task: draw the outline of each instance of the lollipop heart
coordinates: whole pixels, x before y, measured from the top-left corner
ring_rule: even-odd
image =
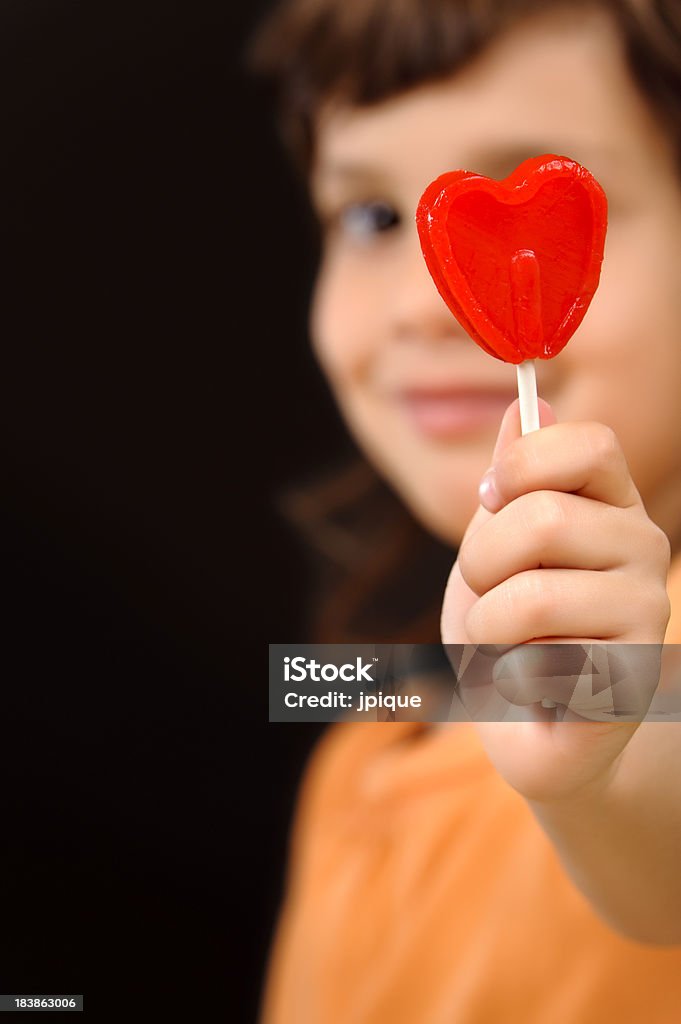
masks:
[[[460,324],[487,353],[507,362],[518,364],[526,360],[553,358],[567,343],[582,320],[599,283],[607,223],[607,200],[601,187],[588,171],[570,158],[548,155],[525,161],[503,182],[469,172],[455,171],[442,175],[427,187],[419,203],[416,219],[423,253],[438,290]]]

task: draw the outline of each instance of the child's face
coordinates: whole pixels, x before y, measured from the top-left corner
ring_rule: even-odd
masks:
[[[424,186],[441,173],[459,168],[503,178],[524,158],[550,152],[572,157],[590,169],[602,184],[609,198],[609,229],[601,286],[579,331],[556,360],[538,363],[539,390],[561,420],[600,420],[616,431],[651,517],[674,538],[681,525],[681,189],[672,150],[658,121],[633,84],[614,29],[606,15],[561,16],[538,15],[515,28],[456,76],[368,108],[333,108],[320,119],[313,196],[326,227],[326,245],[311,319],[315,348],[352,432],[370,459],[427,527],[456,544],[477,505],[477,485],[489,463],[502,412],[515,395],[515,368],[486,355],[463,332],[437,293],[421,254],[413,217]]]

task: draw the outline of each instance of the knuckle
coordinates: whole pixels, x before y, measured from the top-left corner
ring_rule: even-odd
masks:
[[[546,571],[534,570],[519,574],[514,580],[514,586],[509,589],[507,597],[509,616],[514,616],[523,622],[526,632],[534,637],[545,635],[548,624],[552,621],[557,604],[557,598],[547,579]]]
[[[666,571],[669,567],[671,562],[671,545],[668,537],[665,532],[654,524],[651,524],[652,528],[649,542],[652,555]]]
[[[479,598],[466,614],[464,624],[467,637],[472,644],[500,644],[523,641],[548,635],[555,626],[556,613],[560,603],[559,596],[548,580],[544,570],[531,570],[516,575]]]
[[[466,634],[470,642],[475,645],[503,642],[503,637],[499,636],[500,617],[498,613],[498,604],[497,595],[490,593],[477,600],[466,614],[464,626]]]
[[[592,463],[599,468],[607,468],[617,464],[621,461],[622,455],[620,445],[616,434],[610,427],[599,423],[588,424],[586,436]]]
[[[656,635],[665,630],[671,614],[671,604],[665,586],[658,583],[652,585],[649,581],[648,586],[639,583],[638,598],[636,602],[636,624],[639,629],[644,625],[646,632],[651,627]]]
[[[461,575],[464,581],[470,589],[476,593],[479,593],[480,583],[480,564],[477,555],[477,547],[472,540],[467,540],[460,548],[457,559]]]
[[[671,603],[665,587],[659,585],[652,588],[648,596],[648,602],[651,614],[654,618],[664,620],[666,625],[671,612]]]
[[[472,645],[477,645],[485,642],[485,613],[480,608],[481,601],[478,601],[469,609],[465,616],[464,625],[466,635]]]
[[[558,492],[540,491],[532,494],[526,516],[526,523],[534,539],[539,545],[542,550],[552,547],[565,529],[567,517],[567,512],[563,497]]]

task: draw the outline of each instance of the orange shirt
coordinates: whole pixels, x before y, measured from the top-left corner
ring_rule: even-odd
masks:
[[[552,846],[521,796],[509,787],[488,761],[472,724],[453,724],[449,730],[428,730],[418,723],[345,723],[330,727],[315,751],[304,780],[292,840],[288,889],[270,964],[262,1015],[263,1024],[667,1024],[681,1020],[681,948],[650,947],[624,938],[603,922],[566,874]],[[673,607],[681,611],[681,565],[670,586]],[[666,638],[681,643],[681,619],[675,618]]]

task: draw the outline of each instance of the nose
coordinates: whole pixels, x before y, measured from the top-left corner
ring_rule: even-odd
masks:
[[[397,340],[409,342],[426,343],[458,342],[468,337],[441,297],[427,268],[420,246],[415,226],[413,232],[405,233],[398,257],[400,267],[395,267],[394,286],[392,290],[392,306],[391,310],[393,337]]]

